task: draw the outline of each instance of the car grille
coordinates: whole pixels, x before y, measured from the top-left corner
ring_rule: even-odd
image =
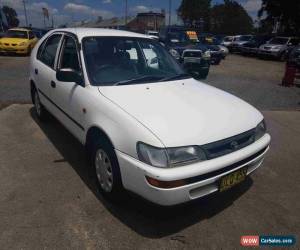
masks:
[[[211,178],[215,177],[222,174],[226,173],[239,167],[253,160],[258,157],[262,156],[266,151],[269,148],[267,147],[266,147],[254,154],[238,162],[237,162],[225,167],[211,172],[197,176],[191,177],[183,180],[188,184],[190,184],[205,180]]]
[[[202,55],[201,51],[185,51],[184,50],[183,57],[198,57],[196,58],[202,57]]]
[[[251,130],[245,132],[229,138],[203,145],[201,147],[205,152],[208,159],[213,159],[220,156],[231,153],[245,147],[254,142],[255,138],[255,129],[251,129]]]

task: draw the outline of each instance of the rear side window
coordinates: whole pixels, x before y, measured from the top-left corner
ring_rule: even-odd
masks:
[[[56,35],[52,35],[46,42],[40,54],[38,54],[38,59],[45,64],[52,68],[54,68],[54,64],[57,50],[61,37],[61,35],[59,34],[54,34]]]

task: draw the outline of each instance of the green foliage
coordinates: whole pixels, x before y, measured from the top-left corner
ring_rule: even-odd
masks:
[[[300,35],[300,0],[262,0],[262,7],[257,15],[262,18],[265,13],[266,17],[262,20],[262,24],[270,23],[274,23],[279,20],[281,25],[279,32],[289,35]]]
[[[19,20],[17,16],[17,12],[12,8],[7,6],[3,6],[2,10],[7,19],[7,20],[9,27],[17,27],[19,24]]]
[[[210,19],[211,0],[182,0],[181,5],[180,5],[178,10],[178,14],[186,25],[193,27],[193,26],[197,26],[202,20],[203,24],[204,31],[208,31],[210,22],[209,17]]]
[[[224,0],[224,3],[215,5],[211,10],[211,32],[218,34],[226,34],[230,35],[241,34],[250,34],[253,30],[253,23],[252,19],[248,14],[246,10],[238,3],[234,1],[228,0]]]

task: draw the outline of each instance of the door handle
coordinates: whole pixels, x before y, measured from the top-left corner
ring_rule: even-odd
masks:
[[[38,69],[36,69],[34,70],[36,75],[38,75]]]
[[[56,87],[56,83],[53,81],[51,81],[51,87],[54,88]]]

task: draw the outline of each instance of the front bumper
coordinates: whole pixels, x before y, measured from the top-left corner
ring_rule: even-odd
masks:
[[[28,46],[0,46],[0,52],[5,53],[11,53],[24,54],[28,53]]]
[[[247,176],[262,164],[265,154],[269,150],[270,135],[266,133],[262,138],[248,146],[232,153],[213,159],[185,166],[173,168],[158,168],[147,165],[140,161],[117,150],[116,151],[120,167],[123,185],[125,189],[129,190],[157,204],[167,206],[179,204],[205,196],[214,192],[218,191],[218,182],[221,177],[246,166],[248,167]],[[161,181],[173,181],[186,179],[191,181],[183,186],[168,189],[158,188],[151,185],[146,180],[145,175]]]
[[[258,54],[261,55],[271,56],[275,57],[279,57],[281,52],[281,51],[268,50],[260,49],[259,48]]]

